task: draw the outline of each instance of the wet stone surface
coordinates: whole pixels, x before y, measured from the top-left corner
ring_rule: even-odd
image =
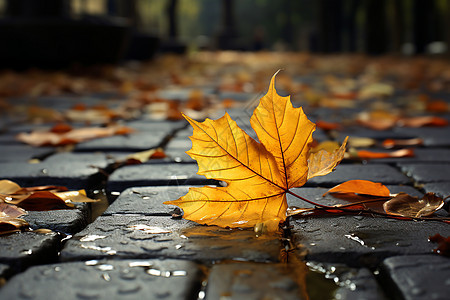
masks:
[[[106,260],[44,265],[31,268],[19,275],[14,277],[0,292],[0,299],[129,299],[193,299],[198,292],[201,280],[201,271],[195,263],[181,260],[136,260],[110,261]]]
[[[115,136],[103,138],[96,139],[78,144],[75,148],[76,152],[89,152],[101,151],[105,152],[112,151],[126,151],[133,152],[144,151],[159,146],[163,139],[167,136],[168,132],[164,131],[159,132],[140,132],[134,133],[124,136]]]
[[[87,226],[88,222],[88,211],[86,210],[83,211],[78,209],[70,209],[65,210],[37,211],[28,211],[28,214],[23,217],[29,224],[33,230],[42,228],[45,229],[49,229],[53,231],[68,234],[73,234],[83,229]]]
[[[21,186],[25,187],[43,185],[55,185],[64,186],[70,189],[88,189],[99,182],[101,175],[98,170],[99,169],[79,161],[64,164],[58,163],[45,162],[33,164],[13,162],[0,163],[0,178],[12,180]]]
[[[45,159],[45,163],[58,164],[68,164],[72,163],[83,164],[87,167],[94,168],[105,168],[109,165],[109,161],[105,154],[101,153],[58,153],[50,156]]]
[[[44,157],[53,153],[54,149],[45,147],[41,148],[37,148],[25,145],[12,145],[9,143],[5,145],[0,145],[1,148],[0,163],[5,162],[20,162],[27,163],[30,159]]]
[[[398,184],[407,185],[412,184],[409,178],[396,169],[390,166],[381,164],[377,165],[360,165],[342,164],[337,167],[335,171],[325,176],[314,177],[307,182],[304,186],[320,186],[331,187],[346,181],[358,179],[361,180],[366,180],[383,183],[383,184],[398,185]]]
[[[436,222],[429,223],[398,220],[367,216],[338,216],[340,217],[301,218],[292,222],[295,240],[299,249],[305,248],[308,252],[306,260],[344,263],[354,267],[364,266],[373,268],[385,258],[397,255],[430,254],[436,246],[428,241],[428,237],[438,232],[445,237],[450,235],[448,224]]]
[[[171,216],[171,212],[177,207],[172,205],[164,205],[163,202],[171,200],[175,200],[187,193],[189,188],[188,186],[166,186],[162,187],[136,187],[130,188],[122,192],[118,198],[111,204],[103,214],[103,215],[124,214],[134,214],[154,216]]]
[[[423,164],[400,164],[402,171],[406,174],[414,179],[418,183],[443,182],[450,182],[450,175],[449,171],[450,167],[450,163],[442,164],[427,164],[421,163]]]
[[[447,299],[450,292],[450,279],[449,275],[450,265],[450,259],[445,257],[434,255],[417,255],[412,256],[399,256],[389,258],[383,261],[381,268],[381,273],[384,283],[396,298],[408,300],[431,299],[436,299],[443,300]]]
[[[110,216],[100,216],[84,230],[69,239],[61,253],[61,260],[66,261],[108,258],[172,258],[211,262],[229,259],[242,259],[252,261],[278,261],[281,244],[276,236],[263,236],[258,238],[252,230],[232,230],[215,227],[200,226],[192,222],[182,219],[173,219],[169,217],[134,215],[114,215]]]
[[[151,164],[127,166],[119,169],[112,173],[109,178],[107,184],[107,190],[110,192],[120,192],[130,187],[147,186],[160,186],[183,185],[206,185],[211,184],[216,185],[217,181],[207,179],[203,176],[196,174],[198,170],[198,166],[194,164],[158,164]]]
[[[20,233],[16,233],[1,237],[0,250],[0,263],[9,265],[14,272],[22,271],[28,267],[34,265],[53,262],[57,260],[61,237],[55,233],[39,234],[32,232],[24,232]]]

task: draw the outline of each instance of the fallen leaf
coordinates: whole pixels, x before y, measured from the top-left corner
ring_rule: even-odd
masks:
[[[0,218],[0,235],[8,234],[20,231],[22,227],[23,228],[29,225],[25,220],[18,218]]]
[[[350,136],[348,140],[348,145],[349,147],[360,148],[364,148],[371,147],[376,144],[376,140],[375,140],[371,138],[364,137]]]
[[[446,119],[434,116],[419,116],[421,117],[404,118],[399,120],[398,122],[398,126],[411,127],[415,128],[427,126],[442,127],[444,127],[448,125],[448,121]]]
[[[356,152],[357,156],[362,159],[370,159],[391,158],[410,157],[414,157],[414,151],[411,149],[399,149],[399,150],[388,152],[378,152],[365,150],[361,150]]]
[[[434,236],[430,236],[429,239],[429,241],[434,243],[438,243],[438,247],[435,249],[433,249],[434,252],[441,255],[446,256],[450,256],[450,236],[446,238],[439,234],[435,234]]]
[[[320,120],[316,122],[317,129],[318,128],[320,128],[327,131],[332,130],[336,130],[341,128],[341,126],[339,123],[323,121],[324,120]]]
[[[51,192],[47,191],[40,191],[29,194],[29,196],[24,199],[7,201],[7,202],[18,206],[26,210],[33,211],[43,211],[61,209],[70,209],[74,207],[73,205],[65,201]]]
[[[61,132],[53,132],[52,129],[48,130],[39,130],[28,133],[19,133],[16,137],[18,140],[33,146],[62,146],[81,142],[97,138],[106,137],[116,135],[125,135],[133,132],[134,130],[130,128],[121,126],[110,126],[106,127],[93,127],[77,128],[69,131]]]
[[[25,210],[21,208],[14,205],[8,204],[4,202],[0,202],[0,219],[5,218],[17,218],[19,217],[27,214]]]
[[[436,211],[440,209],[444,204],[443,199],[437,196],[433,193],[428,193],[424,195],[421,199],[409,195],[405,193],[399,193],[398,195],[383,204],[383,207],[386,213],[396,215],[407,217],[419,217],[428,216],[432,214]]]
[[[397,147],[414,146],[418,146],[423,144],[423,139],[419,138],[415,138],[411,139],[387,139],[382,142],[383,147],[387,149],[395,148]]]
[[[152,149],[134,153],[127,156],[125,160],[135,160],[139,162],[139,163],[143,163],[151,159],[159,159],[167,157],[162,148],[154,148],[156,149]]]
[[[319,176],[323,176],[328,174],[333,171],[336,166],[341,162],[344,157],[348,136],[346,138],[340,147],[332,152],[329,152],[323,149],[316,153],[311,153],[308,159],[308,174],[307,179]]]
[[[86,194],[85,190],[80,190],[76,191],[73,191],[55,192],[54,195],[62,199],[66,204],[75,202],[90,203],[95,202],[99,202],[100,200],[87,197]]]
[[[367,195],[379,197],[390,197],[390,192],[388,188],[384,185],[380,183],[373,182],[365,180],[350,180],[336,186],[330,189],[322,195],[324,196],[329,193],[336,194],[348,194]]]
[[[308,175],[308,158],[310,145],[315,125],[309,121],[301,108],[293,108],[289,97],[282,97],[277,94],[274,86],[275,74],[272,78],[268,92],[261,99],[251,118],[250,122],[258,137],[260,144],[244,132],[228,114],[217,120],[206,119],[202,124],[186,116],[185,117],[194,128],[192,139],[192,147],[187,153],[198,162],[199,169],[198,174],[203,175],[210,179],[222,180],[227,183],[227,187],[212,187],[190,188],[187,194],[176,200],[163,202],[166,204],[176,205],[183,209],[185,218],[199,223],[227,227],[252,227],[265,228],[269,231],[276,230],[280,221],[285,220],[287,207],[286,193],[290,188],[302,186],[306,182]],[[326,164],[335,165],[331,162]]]

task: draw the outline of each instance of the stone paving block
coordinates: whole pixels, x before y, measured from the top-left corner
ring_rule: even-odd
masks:
[[[196,264],[188,261],[174,260],[126,260],[122,261],[93,261],[46,265],[34,267],[11,279],[0,291],[0,299],[78,299],[196,299],[201,281],[201,271]]]
[[[0,263],[9,265],[14,272],[22,271],[23,270],[30,266],[39,264],[50,263],[56,261],[58,256],[58,252],[60,249],[60,236],[55,233],[41,234],[30,232],[21,232],[8,235],[0,236]]]
[[[369,159],[368,162],[371,163],[383,163],[387,164],[404,163],[420,163],[424,162],[441,163],[450,163],[450,149],[428,148],[417,148],[413,149],[414,153],[414,157],[385,158],[383,159]],[[387,152],[392,150],[368,149],[366,149],[370,151],[383,152]]]
[[[197,165],[191,164],[158,164],[145,164],[128,166],[118,169],[112,173],[108,179],[107,186],[107,191],[112,192],[120,192],[130,187],[147,186],[187,185],[200,185],[217,184],[216,180],[207,179],[203,176],[196,174],[198,170]]]
[[[444,300],[448,299],[450,292],[450,259],[436,255],[415,255],[413,256],[401,256],[391,257],[384,260],[381,269],[381,273],[383,281],[396,299],[415,300],[429,299]]]
[[[186,152],[188,149],[187,150],[183,149],[178,149],[168,148],[170,149],[165,149],[164,151],[167,156],[166,161],[172,162],[183,163],[196,163],[196,161],[189,156]]]
[[[172,138],[168,143],[165,148],[167,150],[176,150],[174,149],[180,150],[187,151],[191,149],[192,148],[192,144],[191,140],[187,137],[183,137],[179,138],[175,137],[176,138]]]
[[[88,189],[99,182],[101,175],[98,169],[82,162],[76,162],[74,161],[67,164],[44,162],[33,164],[18,162],[8,162],[0,163],[0,178],[11,180],[22,186],[55,185],[65,186],[69,189]]]
[[[417,137],[424,139],[424,145],[428,147],[450,147],[450,136],[448,127],[433,127],[411,128],[405,128],[399,127],[401,128],[393,128],[394,132],[408,136]]]
[[[165,132],[166,135],[172,133],[173,131],[182,129],[187,126],[188,122],[183,120],[179,121],[160,121],[138,120],[131,121],[125,122],[125,126],[132,128],[138,131],[138,132],[142,132],[152,134],[155,132]]]
[[[309,180],[306,184],[306,186],[322,186],[331,187],[333,186],[349,180],[355,180],[357,179],[378,182],[385,184],[396,185],[400,184],[407,185],[412,183],[409,178],[396,169],[388,165],[378,164],[363,165],[353,164],[341,164],[337,166],[335,171],[324,176],[315,177]]]
[[[280,242],[277,236],[264,235],[258,238],[252,230],[232,230],[211,226],[202,226],[186,220],[162,216],[151,216],[118,214],[109,216],[100,216],[84,230],[67,241],[61,253],[61,261],[69,261],[108,258],[120,259],[127,258],[172,258],[211,262],[231,259],[263,262],[268,261],[277,261],[280,253]]]
[[[25,163],[34,158],[40,158],[45,157],[51,154],[55,151],[53,148],[45,147],[33,147],[26,145],[22,144],[18,145],[13,145],[9,144],[7,145],[0,145],[0,162],[21,162]]]
[[[404,163],[399,164],[399,165],[404,173],[409,176],[418,183],[444,182],[450,182],[450,163],[434,164],[430,163],[410,164]]]
[[[16,134],[7,133],[4,133],[0,134],[0,145],[4,146],[2,145],[24,145],[23,143],[16,139]]]
[[[66,210],[38,211],[28,211],[28,214],[22,217],[24,219],[28,222],[33,230],[42,228],[49,229],[56,232],[60,232],[66,234],[73,234],[80,231],[86,227],[89,220],[87,211],[83,211],[78,209],[70,209]]]
[[[168,134],[164,131],[160,132],[138,132],[127,135],[115,136],[110,137],[100,138],[77,144],[75,147],[74,151],[79,152],[89,152],[101,151],[106,152],[110,151],[135,152],[147,150],[153,148],[158,147],[166,136]]]
[[[188,193],[189,186],[163,186],[161,187],[135,187],[127,189],[121,193],[119,197],[107,208],[103,215],[122,214],[134,214],[154,216],[171,216],[171,213],[177,206],[163,204],[164,201],[175,200]]]
[[[436,222],[422,222],[406,221],[367,216],[331,216],[329,217],[304,217],[292,222],[295,239],[300,248],[304,247],[309,251],[305,259],[321,262],[332,262],[343,263],[356,267],[360,266],[375,267],[385,258],[398,255],[429,254],[436,245],[428,242],[428,237],[438,233],[446,237],[450,235],[448,224]]]
[[[45,163],[58,164],[68,164],[73,163],[86,165],[84,166],[88,167],[100,168],[105,169],[110,163],[110,161],[104,153],[73,153],[67,152],[65,153],[60,153],[54,154],[48,157],[44,161]]]
[[[439,196],[444,198],[450,195],[450,183],[448,182],[434,182],[432,183],[428,183],[424,185],[423,184],[423,188],[426,193],[431,192],[435,193]]]

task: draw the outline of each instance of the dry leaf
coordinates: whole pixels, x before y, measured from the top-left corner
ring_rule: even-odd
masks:
[[[154,148],[156,149],[152,149],[134,153],[127,156],[125,160],[134,160],[140,162],[138,163],[143,163],[151,159],[156,159],[165,158],[166,156],[162,148]]]
[[[2,202],[0,202],[0,235],[7,234],[19,231],[23,227],[27,226],[29,224],[24,220],[19,218],[19,217],[26,214],[26,211],[19,207]]]
[[[325,150],[321,150],[316,153],[311,153],[308,159],[308,174],[307,179],[319,176],[323,176],[328,174],[333,171],[336,166],[341,162],[344,157],[348,137],[347,136],[340,148],[333,151],[334,152],[329,152]]]
[[[399,120],[398,122],[398,126],[410,127],[414,127],[415,128],[427,126],[444,127],[448,125],[448,121],[446,119],[438,117],[432,116],[419,116],[421,117],[404,118]]]
[[[391,158],[410,157],[414,157],[414,151],[411,149],[399,149],[399,150],[388,152],[378,152],[365,150],[361,150],[356,152],[357,156],[358,157],[362,159],[372,159]]]
[[[395,148],[397,147],[414,146],[418,146],[423,144],[423,139],[419,138],[415,138],[411,139],[387,139],[382,142],[383,147],[387,149]]]
[[[390,197],[390,192],[388,188],[382,184],[365,180],[350,180],[336,186],[328,190],[323,196],[329,193],[344,194],[350,194],[367,195],[379,197]]]
[[[184,218],[204,224],[231,227],[264,227],[269,231],[276,230],[280,221],[285,220],[287,205],[285,193],[291,188],[301,186],[307,181],[309,149],[315,125],[309,121],[301,108],[293,108],[289,98],[277,95],[274,85],[276,73],[272,78],[268,93],[261,99],[250,120],[261,144],[254,140],[242,130],[228,114],[217,120],[206,119],[202,124],[186,116],[186,118],[194,128],[192,147],[187,153],[198,162],[199,169],[198,174],[203,175],[210,179],[222,180],[227,183],[227,187],[212,187],[190,188],[188,194],[176,200],[164,203],[176,205],[184,210]]]
[[[428,193],[424,195],[421,199],[409,195],[405,193],[400,193],[390,200],[385,202],[383,205],[384,210],[389,214],[397,215],[407,217],[419,217],[428,216],[432,214],[436,211],[440,209],[444,204],[443,199],[437,196],[433,193]]]
[[[437,233],[437,234],[434,235],[429,237],[429,241],[434,243],[438,243],[438,247],[435,249],[433,249],[433,253],[434,252],[441,255],[450,257],[450,236],[446,238],[441,235]]]
[[[28,133],[19,133],[16,137],[18,140],[33,146],[62,146],[72,144],[74,144],[96,138],[106,137],[116,135],[122,135],[132,133],[134,130],[130,128],[121,126],[109,126],[107,127],[91,127],[79,128],[64,132],[53,132],[52,129],[43,131],[44,130],[39,130]]]

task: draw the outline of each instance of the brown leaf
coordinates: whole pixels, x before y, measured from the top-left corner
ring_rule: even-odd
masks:
[[[27,214],[25,210],[21,208],[14,205],[8,204],[4,202],[0,202],[0,219],[3,218],[17,218],[23,215],[25,215]]]
[[[429,239],[429,241],[434,243],[438,243],[438,247],[435,249],[433,251],[438,254],[445,256],[449,256],[450,258],[450,236],[446,238],[439,234],[435,234],[434,236],[430,236]]]
[[[409,195],[405,193],[400,193],[390,200],[385,202],[383,205],[384,210],[389,214],[397,215],[407,217],[420,217],[432,215],[436,211],[440,209],[444,204],[443,199],[437,196],[433,193],[428,193],[424,195],[421,199]]]
[[[39,191],[31,194],[26,198],[21,200],[14,200],[8,201],[8,203],[16,205],[30,211],[42,211],[60,209],[70,209],[74,207],[73,204],[67,202],[62,199],[53,193],[48,191]]]
[[[28,226],[28,224],[25,220],[18,218],[0,218],[0,235],[8,234],[16,232],[21,230],[21,228]]]
[[[444,127],[448,125],[448,121],[445,119],[439,117],[433,116],[419,116],[421,117],[406,118],[399,120],[398,124],[399,126],[410,127],[415,127],[413,128],[428,126],[440,127]]]
[[[323,196],[329,193],[353,194],[366,195],[374,196],[379,197],[389,197],[390,193],[389,189],[381,183],[377,183],[365,180],[352,180],[345,182],[334,187],[328,190]]]

